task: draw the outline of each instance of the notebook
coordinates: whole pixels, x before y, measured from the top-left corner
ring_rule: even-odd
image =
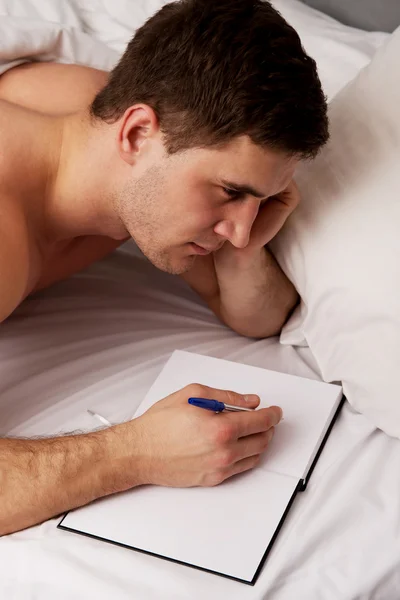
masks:
[[[254,393],[260,396],[262,406],[279,405],[283,408],[284,419],[275,429],[275,435],[258,466],[252,470],[235,476],[214,487],[172,488],[148,485],[138,487],[123,493],[100,499],[91,504],[67,513],[57,527],[74,532],[233,579],[253,586],[297,493],[304,490],[344,400],[340,386],[307,379],[216,358],[175,350],[134,415],[138,416],[147,410],[153,403],[190,383],[197,382],[216,388],[231,389],[241,393]]]

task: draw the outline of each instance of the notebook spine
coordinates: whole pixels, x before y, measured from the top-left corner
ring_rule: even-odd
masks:
[[[310,478],[313,471],[316,465],[324,447],[329,437],[333,427],[337,419],[346,400],[346,397],[343,395],[335,413],[329,426],[323,439],[316,455],[305,478],[300,480],[298,491],[305,491]]]

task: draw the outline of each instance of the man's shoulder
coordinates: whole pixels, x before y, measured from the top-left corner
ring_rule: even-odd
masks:
[[[6,72],[0,76],[0,99],[49,115],[61,115],[77,111],[89,105],[97,92],[106,84],[108,76],[106,72],[84,66],[49,63],[25,63]]]

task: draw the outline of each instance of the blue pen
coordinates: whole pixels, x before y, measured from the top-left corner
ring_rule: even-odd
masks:
[[[194,406],[216,412],[229,411],[235,412],[246,411],[254,411],[254,409],[247,408],[231,405],[212,399],[208,399],[192,397],[188,399],[188,403]]]

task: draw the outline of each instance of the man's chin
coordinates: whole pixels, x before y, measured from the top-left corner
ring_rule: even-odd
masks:
[[[192,267],[197,257],[193,255],[177,258],[171,258],[165,255],[161,256],[153,257],[147,257],[154,266],[158,269],[173,275],[180,275],[189,271]]]

